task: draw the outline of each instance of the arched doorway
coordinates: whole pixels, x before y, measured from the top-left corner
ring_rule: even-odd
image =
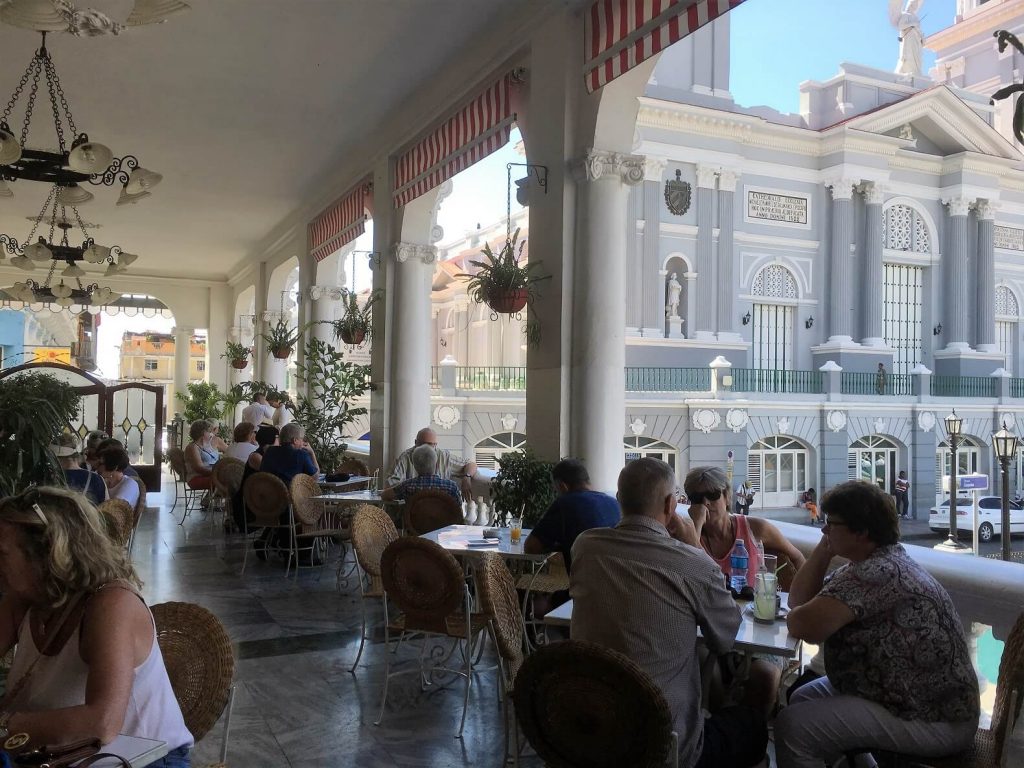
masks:
[[[874,483],[887,492],[892,492],[898,469],[897,461],[898,453],[898,446],[888,438],[878,435],[869,435],[851,443],[848,454],[848,477],[852,480],[861,480]]]
[[[673,471],[677,470],[678,451],[675,447],[663,441],[648,437],[628,435],[624,438],[625,462],[628,463],[640,458],[649,457],[664,461],[670,465]]]
[[[497,460],[506,453],[519,450],[525,446],[527,436],[523,433],[509,431],[494,434],[478,442],[475,448],[475,461],[478,467],[497,469],[498,465]]]
[[[892,370],[894,374],[906,375],[921,361],[922,331],[921,324],[925,264],[931,263],[933,239],[928,221],[922,213],[910,205],[897,203],[886,208],[884,222],[883,321],[884,341],[894,352]]]
[[[791,272],[780,264],[770,264],[761,270],[754,279],[751,290],[752,295],[756,297],[752,312],[753,316],[752,336],[753,350],[753,365],[754,369],[791,370],[794,365],[794,324],[795,306],[798,296],[796,280]]]
[[[799,494],[807,489],[808,450],[804,444],[792,437],[773,435],[756,442],[749,450],[747,461],[747,477],[754,491],[758,493],[760,506],[793,506],[797,503]]]

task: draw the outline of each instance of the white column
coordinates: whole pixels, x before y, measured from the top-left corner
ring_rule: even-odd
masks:
[[[826,183],[832,193],[832,218],[830,244],[830,269],[829,344],[852,344],[854,292],[852,288],[853,272],[850,250],[852,242],[853,215],[852,200],[856,182],[850,179],[836,179]]]
[[[970,202],[967,198],[958,197],[942,201],[949,209],[948,246],[945,250],[948,255],[949,264],[944,304],[948,322],[944,323],[946,329],[947,349],[970,351],[968,312],[970,304],[971,267],[969,249],[969,214]]]
[[[172,404],[168,411],[172,412],[179,411],[183,407],[180,400],[176,398],[177,393],[185,393],[189,380],[191,339],[195,329],[190,327],[180,326],[174,326],[173,333],[175,338],[173,392],[169,394],[169,400]]]
[[[585,461],[596,489],[614,490],[618,474],[623,465],[623,437],[625,413],[625,332],[624,287],[627,283],[625,252],[627,232],[627,206],[629,186],[639,184],[644,178],[644,157],[592,149],[572,166],[580,189],[580,209],[573,297],[572,393],[573,453]]]
[[[995,353],[1000,351],[996,343],[995,326],[995,265],[994,242],[994,222],[996,206],[993,202],[986,200],[979,200],[977,205],[978,227],[977,254],[977,295],[976,299],[977,351]]]
[[[682,336],[689,338],[693,338],[695,325],[696,312],[695,312],[697,300],[696,297],[698,273],[690,271],[683,274],[685,289],[684,293],[686,300],[684,323],[682,329]]]
[[[395,273],[395,310],[392,328],[392,369],[391,432],[394,455],[412,443],[417,431],[430,424],[431,302],[431,286],[437,249],[433,246],[401,242],[393,246]]]
[[[309,288],[308,294],[312,309],[311,320],[315,323],[311,329],[312,337],[333,346],[337,345],[333,328],[330,324],[335,319],[335,310],[343,295],[341,287],[333,286],[314,285]]]
[[[263,381],[275,389],[284,390],[286,385],[288,360],[275,358],[264,341],[263,348],[265,357],[263,369]],[[261,332],[266,332],[280,320],[283,316],[281,312],[268,310],[263,312],[260,318]]]

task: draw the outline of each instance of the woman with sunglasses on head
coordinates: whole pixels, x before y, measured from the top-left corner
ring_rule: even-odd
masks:
[[[831,488],[821,499],[824,526],[821,539],[791,586],[788,626],[791,636],[824,646],[825,676],[798,688],[776,722],[776,746],[780,768],[820,768],[852,749],[877,749],[925,758],[952,755],[971,746],[979,720],[979,688],[960,619],[945,589],[899,545],[899,524],[893,497],[870,482],[850,481]],[[833,558],[844,557],[849,563],[828,574]]]
[[[18,645],[0,706],[0,742],[15,733],[29,734],[31,747],[97,737],[105,745],[121,733],[166,742],[169,754],[151,765],[163,768],[188,768],[193,740],[185,725],[169,681],[157,640],[153,617],[138,592],[140,582],[124,550],[109,538],[99,512],[80,494],[45,486],[0,500],[0,654]]]
[[[785,556],[796,570],[804,564],[803,554],[786,539],[776,526],[767,520],[730,512],[731,492],[728,479],[724,471],[716,467],[705,466],[692,469],[684,479],[684,490],[690,501],[689,513],[695,527],[702,548],[718,564],[726,580],[730,576],[732,551],[738,540],[743,540],[748,553],[747,585],[754,586],[760,565],[758,558],[758,542],[762,543],[767,552]],[[755,658],[751,665],[747,686],[747,703],[763,705],[768,713],[774,708],[781,672],[777,663],[771,658]]]

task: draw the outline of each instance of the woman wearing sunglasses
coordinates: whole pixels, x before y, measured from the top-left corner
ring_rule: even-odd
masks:
[[[0,706],[0,744],[11,734],[27,733],[32,746],[63,744],[93,737],[106,744],[122,733],[166,742],[169,754],[152,765],[164,768],[187,768],[192,740],[171,687],[157,640],[153,617],[138,592],[140,582],[124,551],[109,538],[98,511],[81,494],[54,488],[34,488],[0,502],[0,655],[18,645]]]
[[[684,490],[690,501],[690,513],[702,548],[719,565],[725,579],[729,577],[731,568],[730,556],[737,540],[743,540],[749,555],[747,577],[747,585],[754,585],[759,568],[757,543],[761,541],[766,552],[786,557],[796,570],[804,564],[803,554],[785,538],[776,526],[762,518],[730,513],[731,494],[726,473],[717,467],[706,466],[692,469],[684,479]],[[756,658],[751,666],[747,687],[747,702],[763,704],[769,713],[773,709],[782,671],[773,660]]]

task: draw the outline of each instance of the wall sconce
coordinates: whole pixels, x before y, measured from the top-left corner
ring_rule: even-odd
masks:
[[[814,319],[813,316],[809,316],[805,321],[805,328],[808,329],[812,328],[814,323]]]
[[[942,332],[942,326],[941,322],[939,323],[933,327],[933,335],[936,336],[940,335]]]
[[[751,321],[752,317],[749,310],[743,317],[742,315],[741,321],[744,326],[748,325]]]
[[[443,347],[447,347],[447,341],[443,338],[442,337],[439,341],[440,346]]]

